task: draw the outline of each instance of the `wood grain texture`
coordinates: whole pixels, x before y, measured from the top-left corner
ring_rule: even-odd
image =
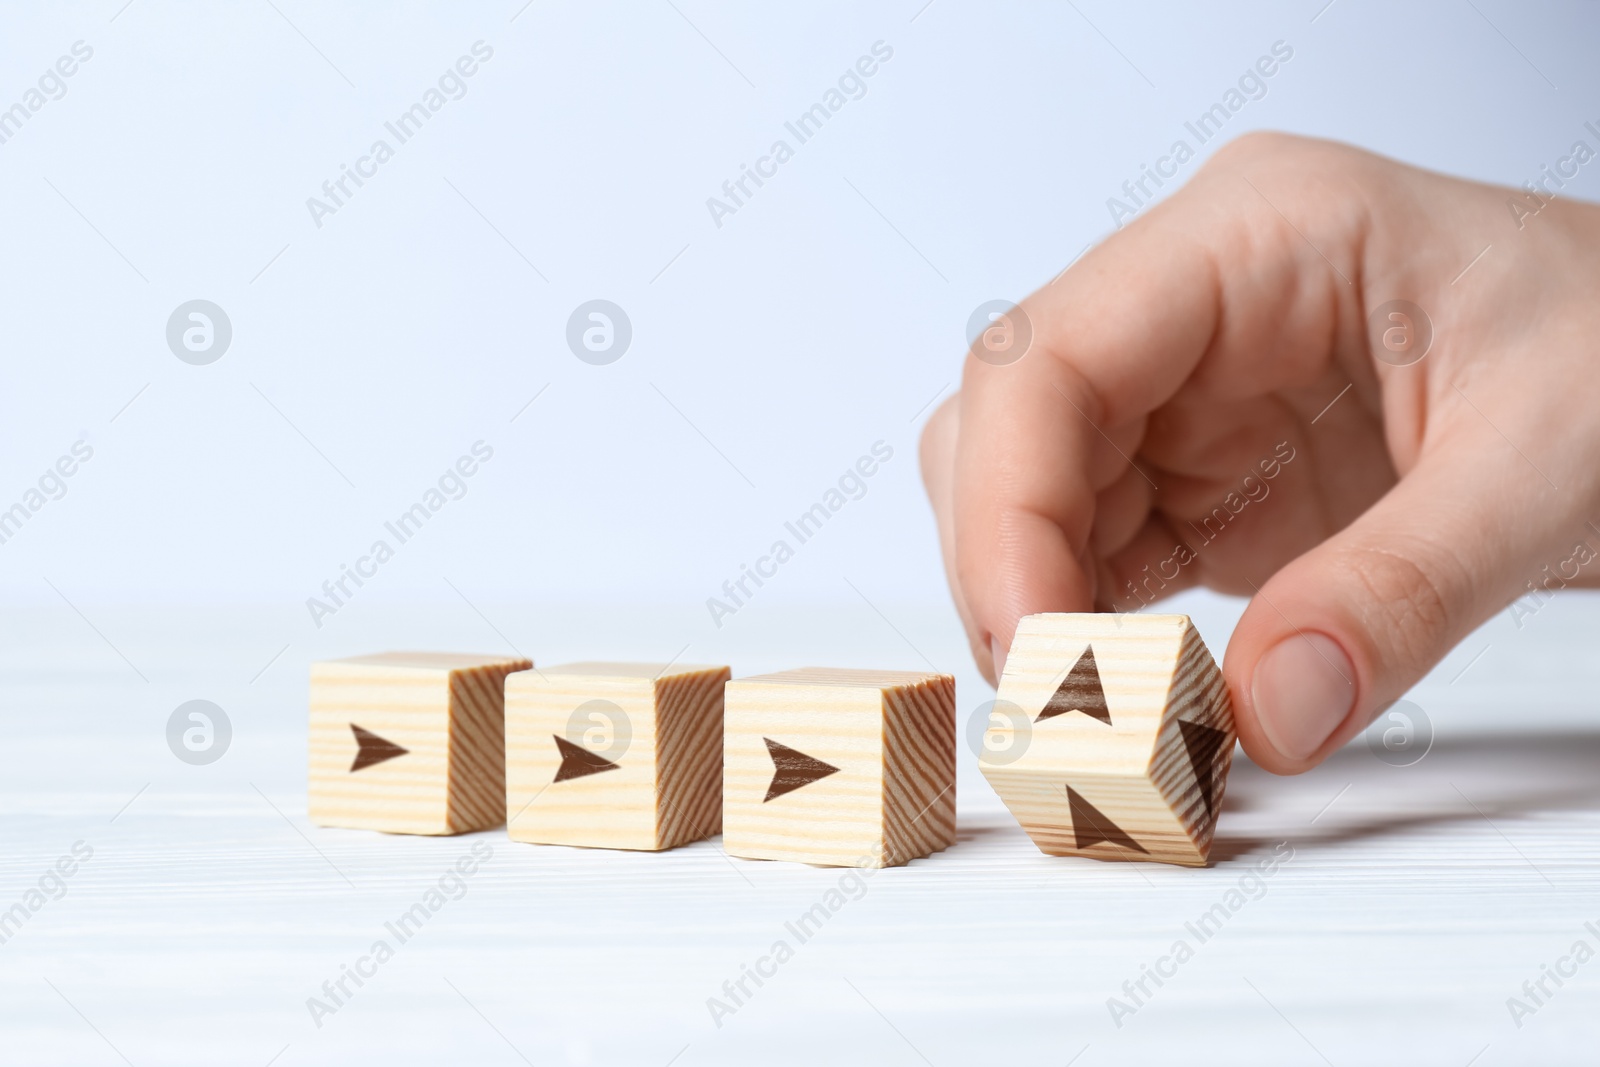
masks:
[[[725,851],[736,856],[841,866],[896,867],[949,846],[955,839],[955,721],[953,676],[928,673],[807,668],[731,681],[727,687],[723,830]],[[780,774],[782,792],[769,797]]]
[[[452,834],[491,828],[503,822],[504,769],[503,686],[506,676],[532,667],[530,660],[505,656],[420,652],[392,652],[312,664],[310,691],[308,814],[321,825],[415,834]]]
[[[1053,855],[1081,855],[1100,859],[1153,860],[1191,866],[1206,864],[1235,741],[1231,704],[1219,671],[1187,615],[1041,614],[1022,619],[1005,666],[990,732],[1003,742],[984,750],[979,767],[1040,850]],[[1087,698],[1064,683],[1083,660],[1090,649],[1109,722],[1096,711],[1059,710]]]
[[[504,802],[511,839],[532,843],[643,850],[665,850],[718,833],[721,827],[723,687],[732,673],[728,667],[629,663],[575,663],[510,677],[506,683],[507,775]]]
[[[441,978],[446,975],[534,1064],[663,1065],[694,1039],[672,1067],[855,1061],[925,1065],[842,978],[847,977],[935,1064],[1063,1064],[1092,1042],[1073,1067],[1123,1062],[1323,1067],[1323,1061],[1262,999],[1263,994],[1336,1065],[1465,1063],[1493,1042],[1472,1067],[1585,1063],[1593,1047],[1597,957],[1518,1030],[1505,1005],[1600,920],[1600,699],[1600,592],[1557,597],[1520,631],[1504,612],[1484,637],[1496,646],[1452,685],[1483,645],[1466,643],[1411,698],[1431,715],[1438,735],[1425,759],[1403,768],[1379,760],[1363,735],[1313,771],[1285,779],[1235,756],[1208,868],[1096,862],[1043,855],[984,782],[963,741],[959,746],[959,844],[902,868],[873,871],[727,859],[717,838],[661,853],[525,846],[494,830],[459,837],[399,837],[306,824],[306,658],[267,671],[250,706],[224,701],[237,731],[227,756],[205,769],[179,764],[152,733],[151,690],[66,607],[0,617],[0,703],[14,710],[0,754],[0,878],[11,906],[81,838],[95,854],[1,949],[6,1062],[32,1066],[123,1063],[62,999],[63,994],[139,1067],[261,1066],[292,1041],[272,1067],[523,1063]],[[197,630],[189,611],[105,605],[91,615],[113,640],[145,632],[135,662],[246,665],[239,687],[283,639],[274,612],[221,609]],[[320,1030],[304,1002],[356,961],[475,844],[494,852],[467,886]],[[889,627],[825,628],[842,606],[790,610],[764,607],[763,640],[892,664],[905,646]],[[587,606],[570,628],[641,648],[682,620],[668,608],[620,612]],[[907,634],[937,662],[955,663],[961,716],[984,699],[953,618]],[[719,1030],[704,1006],[782,939],[797,953]],[[1182,937],[1198,953],[1119,1029],[1106,1008]],[[846,904],[803,946],[785,927],[842,886]],[[439,647],[472,648],[482,621],[467,609],[441,614]],[[1248,902],[1203,946],[1186,929],[1243,886]],[[547,608],[496,609],[481,604],[508,634],[538,631]],[[1238,607],[1216,598],[1199,631],[1218,652]],[[1285,841],[1295,850],[1260,887],[1253,872]],[[190,690],[221,687],[197,671]]]

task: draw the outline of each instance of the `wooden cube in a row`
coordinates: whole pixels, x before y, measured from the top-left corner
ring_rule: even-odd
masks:
[[[508,824],[511,838],[528,842],[661,850],[723,832],[725,850],[739,856],[870,867],[900,864],[946,847],[955,839],[954,681],[949,675],[812,668],[733,680],[727,667],[587,663],[540,670],[521,658],[394,653],[315,665],[312,678],[311,817],[322,824],[441,835]],[[1236,737],[1227,686],[1189,618],[1177,615],[1041,614],[1021,620],[985,734],[1004,743],[978,755],[983,774],[1039,848],[1049,854],[1204,865],[1208,858]]]
[[[737,856],[876,868],[902,864],[953,844],[955,827],[954,681],[949,675],[809,668],[731,681],[727,666],[585,663],[538,669],[521,657],[388,653],[314,664],[311,687],[310,817],[319,824],[417,834],[451,834],[506,825],[513,840],[656,851],[723,833],[725,850]]]

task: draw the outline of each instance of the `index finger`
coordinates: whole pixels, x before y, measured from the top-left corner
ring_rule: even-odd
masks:
[[[968,352],[961,394],[961,432],[955,479],[957,573],[975,624],[989,636],[997,677],[1020,618],[1043,611],[1090,611],[1095,603],[1094,569],[1087,555],[1097,492],[1131,463],[1145,417],[1173,396],[1203,357],[1216,330],[1220,312],[1220,284],[1214,258],[1201,240],[1171,220],[1178,203],[1169,202],[1087,254],[1077,265],[1019,305],[1033,333],[1032,347],[1017,362],[996,366]]]

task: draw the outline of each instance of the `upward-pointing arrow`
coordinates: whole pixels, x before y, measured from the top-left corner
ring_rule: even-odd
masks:
[[[351,773],[408,753],[407,749],[352,723],[351,728],[358,746],[358,751],[350,768]]]
[[[1084,651],[1035,720],[1037,722],[1073,711],[1077,711],[1111,725],[1112,721],[1091,645]]]
[[[765,803],[837,772],[839,768],[768,738],[763,738],[775,767],[774,775],[763,801]]]

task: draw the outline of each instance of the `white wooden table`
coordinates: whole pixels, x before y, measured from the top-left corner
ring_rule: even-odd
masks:
[[[1594,1062],[1600,962],[1584,963],[1537,1006],[1522,989],[1582,941],[1599,950],[1600,831],[1599,604],[1581,595],[1548,606],[1520,632],[1502,617],[1469,641],[1414,696],[1437,728],[1431,751],[1416,766],[1391,768],[1358,743],[1300,779],[1277,779],[1236,760],[1211,870],[1050,859],[1033,849],[962,753],[959,844],[943,854],[858,881],[853,872],[727,859],[713,840],[658,856],[514,845],[497,833],[431,840],[312,828],[304,819],[304,665],[313,658],[385,646],[498,647],[477,619],[445,624],[426,612],[392,612],[391,630],[340,634],[338,647],[295,644],[252,682],[282,640],[247,611],[170,613],[85,605],[95,629],[66,609],[9,613],[0,627],[4,743],[0,745],[0,907],[12,907],[80,840],[94,852],[0,947],[0,1062],[22,1064],[621,1063],[886,1063],[1470,1064]],[[855,606],[838,626],[828,611],[760,620],[692,656],[726,655],[740,674],[808,661],[917,666],[919,651],[958,671],[962,719],[989,694],[974,675],[948,613],[885,608],[904,638]],[[503,632],[547,663],[587,655],[671,655],[646,618],[606,632],[602,615],[527,609],[485,610]],[[193,768],[172,758],[162,732],[172,707],[198,696],[228,708],[235,738],[219,763]],[[493,857],[404,945],[384,929],[480,842]],[[306,1004],[382,938],[395,953],[317,1026]],[[725,989],[783,940],[794,952],[787,960],[736,1006]],[[1234,607],[1194,596],[1185,601],[1220,654]],[[1190,957],[1136,1004],[1125,990],[1183,939]],[[833,889],[845,903],[803,944],[785,927]],[[1204,943],[1185,926],[1229,899],[1239,905]],[[1256,891],[1248,873],[1275,849],[1291,854]],[[1515,1025],[1508,997],[1538,1008]],[[738,1008],[714,1021],[708,997]],[[1137,1008],[1114,1021],[1108,997]]]

